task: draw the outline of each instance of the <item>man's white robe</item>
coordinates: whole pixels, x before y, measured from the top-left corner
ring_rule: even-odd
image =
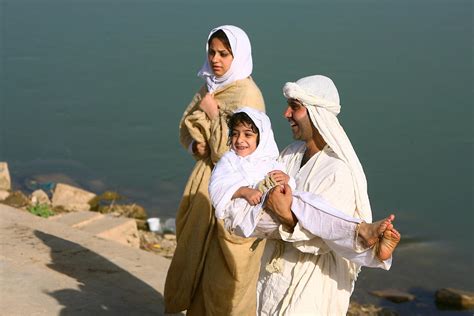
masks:
[[[298,223],[292,233],[285,232],[280,226],[280,233],[282,240],[267,240],[262,262],[257,290],[257,315],[346,315],[350,297],[360,267],[332,251],[321,239],[313,235]],[[296,190],[318,194],[331,205],[352,217],[357,217],[353,179],[350,170],[342,160],[327,146],[321,151],[313,156],[304,166],[300,168],[304,152],[306,148],[304,142],[295,142],[286,148],[280,155],[280,160],[285,164],[287,173],[296,180]],[[303,204],[297,203],[297,199],[293,198],[292,210],[300,213],[309,211],[308,208],[301,209]],[[378,266],[373,264],[374,255],[363,257],[361,264],[369,266]],[[347,231],[348,236],[355,236],[356,224],[353,231]],[[387,263],[380,263],[380,267],[387,268]]]

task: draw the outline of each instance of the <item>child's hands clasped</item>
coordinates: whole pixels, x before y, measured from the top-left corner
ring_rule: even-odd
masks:
[[[240,187],[233,196],[233,198],[243,198],[252,206],[254,206],[261,202],[262,194],[259,190],[246,187]]]
[[[288,184],[290,178],[287,174],[280,170],[274,170],[268,173],[268,174],[277,184],[281,185]]]

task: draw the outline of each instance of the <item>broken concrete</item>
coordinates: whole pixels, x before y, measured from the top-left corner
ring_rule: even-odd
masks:
[[[52,199],[52,203],[53,207],[60,207],[66,210],[71,211],[86,211],[90,210],[89,201],[96,197],[96,194],[62,183],[57,183]]]
[[[0,162],[0,190],[11,190],[11,180],[9,172],[8,165],[6,162]]]

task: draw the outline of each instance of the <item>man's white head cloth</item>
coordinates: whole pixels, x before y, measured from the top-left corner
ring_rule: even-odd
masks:
[[[372,214],[367,191],[367,181],[363,169],[350,141],[336,116],[340,111],[340,104],[339,95],[336,87],[330,78],[320,75],[315,75],[300,79],[296,82],[287,82],[283,88],[283,94],[288,99],[296,99],[302,103],[307,108],[312,124],[316,127],[323,138],[329,146],[336,154],[350,168],[354,184],[356,200],[356,210],[360,218],[368,222],[372,222]]]

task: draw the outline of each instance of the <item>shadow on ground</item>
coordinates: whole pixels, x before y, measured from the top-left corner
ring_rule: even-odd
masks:
[[[163,298],[161,294],[149,285],[100,255],[80,245],[40,231],[35,231],[35,235],[47,246],[51,249],[51,259],[52,263],[48,264],[49,268],[77,280],[80,289],[64,289],[48,293],[57,300],[59,304],[63,306],[60,315],[163,315]]]

